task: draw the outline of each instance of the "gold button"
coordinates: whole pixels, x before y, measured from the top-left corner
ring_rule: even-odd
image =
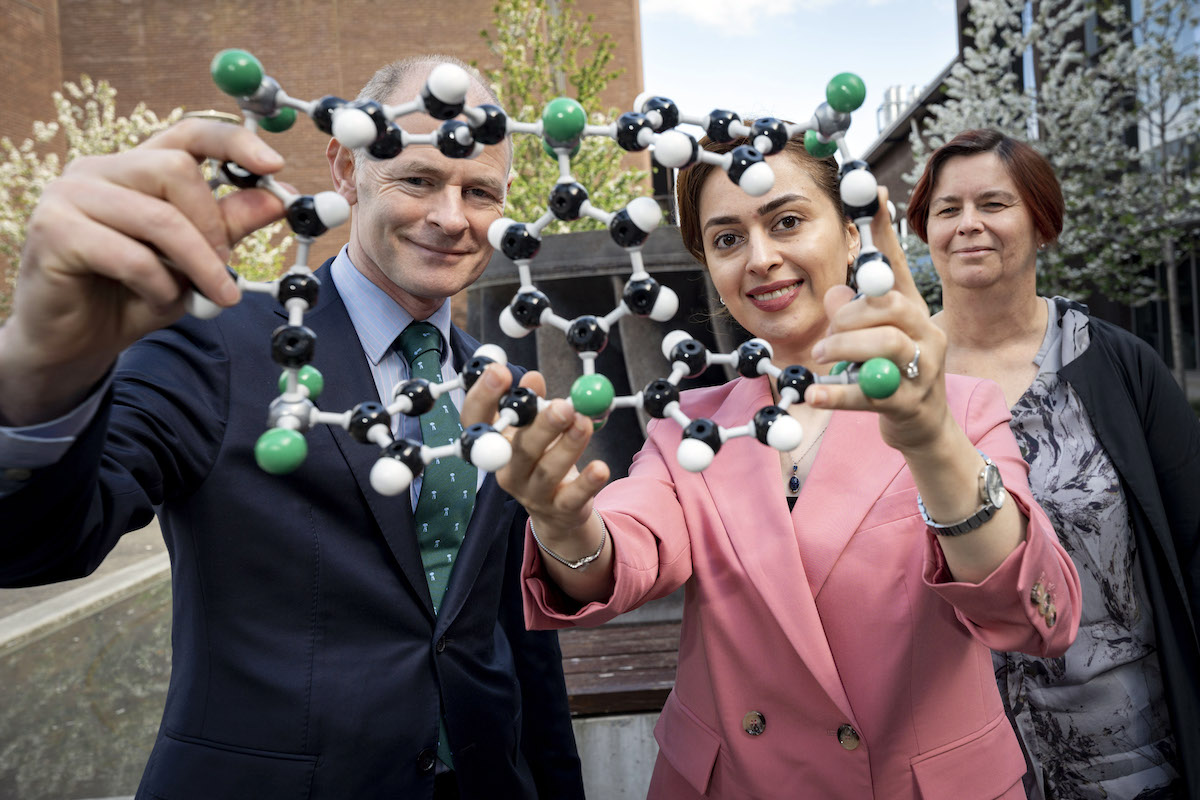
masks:
[[[1055,625],[1057,618],[1057,613],[1054,604],[1051,602],[1047,604],[1047,608],[1043,612],[1043,616],[1045,620],[1047,627],[1052,627]]]
[[[3,478],[8,481],[21,482],[29,480],[32,476],[32,471],[24,468],[8,468],[3,471]]]
[[[846,750],[851,751],[855,750],[860,744],[860,737],[857,731],[849,724],[842,724],[837,731],[837,737],[839,742]]]
[[[761,712],[755,711],[748,711],[743,719],[743,727],[746,733],[752,736],[759,736],[765,731],[765,717]]]

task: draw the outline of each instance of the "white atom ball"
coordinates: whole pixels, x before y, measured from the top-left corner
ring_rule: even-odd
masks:
[[[869,205],[877,196],[877,183],[872,173],[864,169],[856,169],[847,173],[840,181],[840,195],[845,204],[854,207],[861,207]]]
[[[679,297],[671,288],[660,285],[659,293],[650,314],[652,320],[658,322],[664,322],[672,319],[677,312],[679,304]]]
[[[700,472],[710,466],[715,456],[714,451],[706,444],[696,439],[687,438],[682,440],[677,450],[677,459],[680,465],[686,470],[693,473]]]
[[[185,306],[187,313],[198,319],[205,320],[212,319],[221,313],[222,307],[216,304],[196,290],[190,290],[185,299]]]
[[[779,417],[772,423],[767,432],[767,441],[770,446],[782,452],[788,452],[798,447],[803,439],[803,432],[802,427],[798,421],[789,415],[784,415]]]
[[[370,482],[373,489],[380,494],[386,496],[395,496],[406,490],[412,482],[413,475],[408,466],[396,459],[388,457],[384,457],[377,460],[370,472]]]
[[[334,137],[344,146],[351,149],[365,147],[375,141],[378,131],[374,122],[368,114],[360,109],[349,107],[342,107],[334,111],[332,117],[332,132]]]
[[[502,217],[492,222],[488,229],[487,236],[489,244],[496,250],[500,250],[503,238],[509,227],[516,223],[512,218]]]
[[[877,297],[884,295],[894,286],[894,275],[890,267],[881,260],[874,260],[865,263],[855,272],[855,280],[859,291],[868,296]]]
[[[642,196],[631,201],[626,207],[631,220],[639,229],[648,233],[654,231],[662,219],[662,210],[656,201],[650,197]]]
[[[682,330],[675,330],[668,333],[662,340],[661,347],[664,357],[669,359],[671,352],[678,343],[694,338],[690,334]]]
[[[764,161],[753,164],[746,169],[739,182],[740,187],[748,194],[755,197],[763,195],[773,187],[774,181],[774,173],[769,165]]]
[[[427,85],[432,95],[443,102],[451,105],[464,102],[470,83],[468,75],[463,69],[453,64],[445,63],[439,65],[431,71],[427,80]]]
[[[326,227],[331,228],[342,224],[350,218],[350,205],[344,197],[333,191],[323,191],[314,195],[314,205],[317,216]]]
[[[471,463],[479,469],[489,472],[495,472],[508,464],[512,455],[512,447],[506,437],[495,431],[485,433],[471,445]]]
[[[694,161],[699,146],[693,138],[677,130],[668,130],[657,137],[654,147],[654,158],[661,165],[668,168],[683,168]]]
[[[473,354],[478,357],[484,357],[489,358],[495,362],[503,365],[508,363],[506,353],[503,348],[495,344],[490,343],[481,345]]]
[[[502,311],[499,318],[499,322],[502,332],[511,338],[522,338],[531,332],[531,329],[527,328],[515,319],[509,306],[506,306]]]

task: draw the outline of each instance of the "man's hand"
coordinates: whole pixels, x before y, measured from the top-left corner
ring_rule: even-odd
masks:
[[[258,174],[276,172],[284,160],[251,131],[224,123],[188,119],[124,153],[75,159],[46,189],[29,223],[12,315],[0,331],[0,424],[25,425],[51,420],[74,407],[128,345],[150,331],[171,324],[183,314],[185,298],[192,287],[222,307],[237,303],[240,293],[225,269],[231,246],[248,233],[281,217],[282,203],[262,189],[240,191],[216,200],[198,166],[205,157],[231,160]]]

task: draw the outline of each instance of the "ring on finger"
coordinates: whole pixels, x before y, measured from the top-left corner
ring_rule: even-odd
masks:
[[[907,378],[912,379],[918,378],[920,373],[919,368],[919,360],[921,352],[919,343],[914,342],[915,351],[912,358],[904,367],[904,373]]]

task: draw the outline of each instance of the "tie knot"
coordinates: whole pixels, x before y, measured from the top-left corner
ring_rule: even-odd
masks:
[[[399,350],[411,367],[420,355],[432,351],[440,356],[437,360],[440,370],[440,357],[442,342],[441,334],[435,326],[425,321],[416,321],[405,328],[398,338]]]

